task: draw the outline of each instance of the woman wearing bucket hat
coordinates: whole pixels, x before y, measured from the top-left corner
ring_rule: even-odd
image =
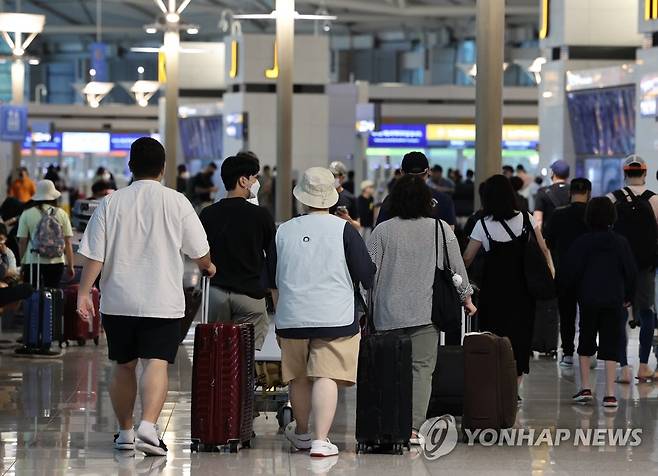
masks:
[[[327,439],[337,405],[337,386],[352,386],[356,381],[360,333],[355,311],[355,283],[360,283],[367,289],[371,288],[376,269],[368,254],[365,244],[356,229],[344,220],[329,213],[329,208],[336,204],[338,197],[332,172],[326,168],[316,167],[307,170],[293,192],[296,199],[304,205],[308,213],[280,225],[276,237],[277,260],[276,280],[279,296],[275,321],[282,354],[283,379],[290,384],[290,397],[296,421],[287,426],[285,436],[299,450],[310,450],[310,456],[332,456],[338,454],[338,448]],[[310,434],[308,422],[312,413],[315,433]]]
[[[37,259],[40,267],[40,286],[54,288],[58,287],[63,275],[65,264],[68,277],[73,277],[74,273],[73,262],[73,252],[71,240],[73,234],[70,220],[65,211],[57,207],[57,201],[62,194],[56,190],[54,183],[49,180],[42,180],[37,183],[36,192],[32,198],[31,207],[23,212],[19,220],[17,236],[19,239],[19,243],[24,280],[36,287],[37,275],[36,277]],[[51,257],[35,256],[32,250],[36,233],[40,223],[45,214],[51,214],[60,226],[65,248],[61,256]],[[30,267],[34,268],[31,274]]]

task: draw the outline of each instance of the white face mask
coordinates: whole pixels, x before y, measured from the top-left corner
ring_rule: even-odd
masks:
[[[101,179],[104,181],[110,181],[111,179],[111,174],[106,172],[102,174]]]
[[[252,199],[257,198],[260,188],[260,183],[257,179],[252,185],[250,188],[250,197],[248,198]]]
[[[340,179],[336,178],[334,182],[334,186],[337,190],[341,185],[341,183]]]

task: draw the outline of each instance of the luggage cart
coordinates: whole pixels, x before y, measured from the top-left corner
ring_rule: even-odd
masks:
[[[272,322],[261,350],[255,352],[255,370],[256,374],[255,395],[255,412],[275,412],[280,432],[294,419],[288,395],[287,385],[282,382],[281,352],[276,340],[275,327]]]

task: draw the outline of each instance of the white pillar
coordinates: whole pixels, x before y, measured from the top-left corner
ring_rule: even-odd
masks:
[[[292,146],[293,132],[292,128],[294,48],[294,20],[295,4],[294,0],[276,0],[276,35],[279,72],[277,80],[277,161],[276,207],[275,216],[277,222],[282,222],[291,218],[292,212],[292,197],[291,193],[292,179]]]
[[[13,61],[11,68],[12,92],[12,104],[17,105],[24,105],[24,99],[25,67],[25,62],[21,59],[17,59]],[[21,166],[22,141],[12,143],[12,170],[15,170]]]
[[[476,44],[477,52],[476,112],[476,184],[480,184],[492,175],[501,173],[502,159],[501,143],[502,139],[502,108],[505,4],[505,0],[477,0],[477,16],[476,20],[477,28]],[[480,202],[476,193],[476,203]]]
[[[180,39],[178,30],[165,31],[164,42],[166,69],[165,104],[165,147],[167,155],[165,175],[165,184],[171,188],[176,188],[177,164],[177,156],[179,135],[178,112],[179,86],[179,53]]]

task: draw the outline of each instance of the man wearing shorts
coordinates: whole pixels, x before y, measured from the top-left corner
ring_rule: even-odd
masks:
[[[283,380],[288,383],[291,402],[296,421],[285,428],[285,435],[295,448],[310,451],[310,455],[320,457],[338,455],[338,448],[327,439],[336,410],[338,385],[349,386],[356,382],[360,332],[355,310],[355,284],[361,283],[367,290],[372,286],[376,268],[358,231],[345,220],[330,214],[329,209],[339,201],[332,172],[326,168],[315,167],[306,171],[292,193],[306,208],[307,214],[290,220],[279,227],[276,237],[277,262],[276,280],[279,296],[275,320],[282,357]],[[314,436],[309,432],[309,417],[312,413],[314,425]]]
[[[90,294],[93,283],[101,273],[101,314],[108,343],[109,357],[115,364],[110,389],[110,396],[119,425],[119,433],[115,436],[114,445],[117,450],[132,450],[136,448],[148,455],[161,456],[167,454],[167,448],[160,437],[157,422],[167,395],[168,385],[167,364],[173,364],[176,356],[185,304],[183,289],[183,253],[196,261],[199,268],[212,277],[216,270],[211,261],[205,232],[190,202],[181,194],[160,184],[165,164],[165,150],[159,142],[150,138],[139,138],[131,147],[129,166],[135,179],[131,185],[108,196],[102,201],[90,220],[80,245],[79,253],[86,258],[79,289],[77,308],[81,318],[88,320],[94,312]],[[133,410],[137,394],[136,367],[139,359],[144,369],[138,386],[143,410],[141,423],[135,433],[133,429]]]

